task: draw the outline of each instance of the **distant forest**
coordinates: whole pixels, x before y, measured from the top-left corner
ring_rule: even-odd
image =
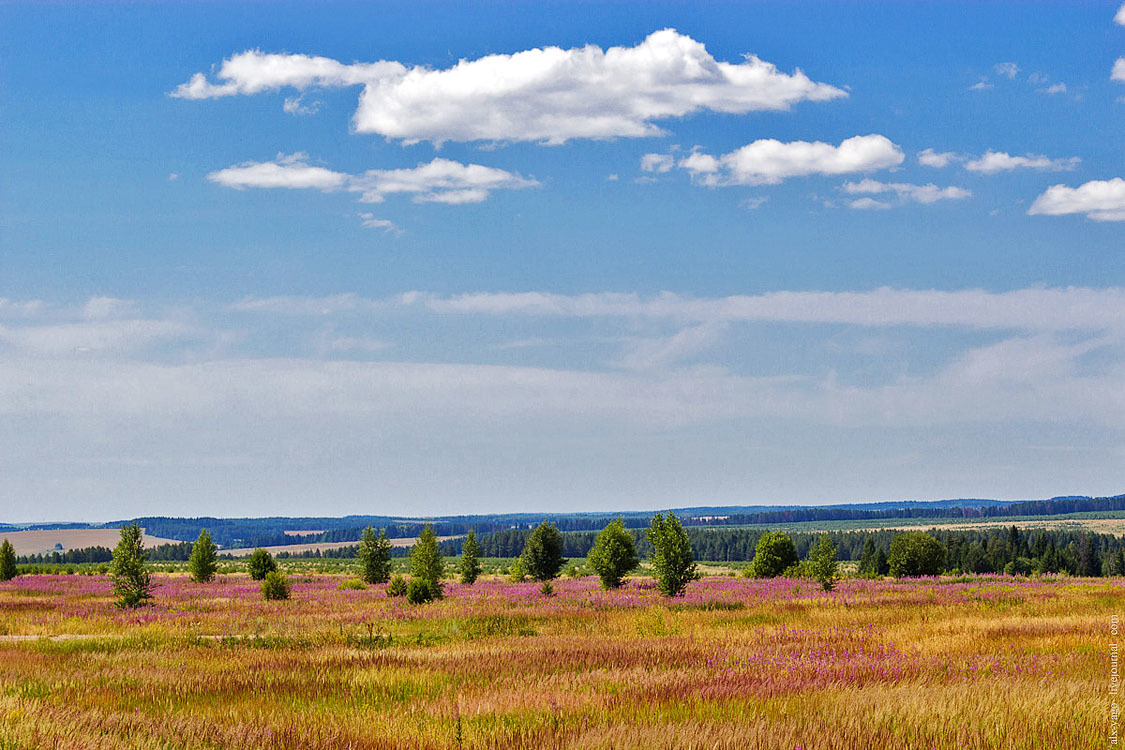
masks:
[[[1085,512],[1125,511],[1125,495],[1099,498],[1069,497],[1001,504],[996,501],[976,500],[893,503],[858,506],[720,508],[716,507],[675,509],[685,526],[718,528],[731,526],[836,521],[869,521],[893,519],[943,519],[998,518],[1018,516],[1046,516]],[[385,516],[350,516],[343,517],[195,518],[143,517],[104,524],[99,527],[115,527],[135,522],[151,536],[192,542],[203,528],[207,529],[216,544],[228,548],[357,541],[365,526],[385,530],[389,538],[415,538],[427,520]],[[562,532],[598,531],[610,521],[620,516],[628,529],[646,528],[654,512],[626,512],[622,513],[504,514],[439,517],[430,520],[438,536],[458,536],[474,529],[478,534],[532,528],[545,520],[554,522]],[[79,524],[52,524],[34,528],[80,528]],[[317,532],[308,534],[284,533],[305,530]]]

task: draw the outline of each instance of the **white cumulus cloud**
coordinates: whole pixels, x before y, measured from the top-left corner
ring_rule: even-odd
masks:
[[[212,83],[200,72],[172,92],[172,97],[202,99],[292,89],[296,90],[363,85],[353,123],[355,130],[405,141],[535,141],[557,145],[576,138],[643,137],[663,133],[656,121],[707,111],[741,114],[753,111],[785,110],[801,101],[825,101],[848,96],[841,88],[814,81],[798,69],[790,75],[751,54],[739,63],[718,62],[701,43],[672,29],[656,31],[634,47],[535,48],[512,54],[494,54],[439,70],[391,61],[345,64],[325,57],[245,51],[222,62]]]
[[[1019,169],[1032,169],[1048,171],[1065,171],[1074,169],[1081,160],[1077,157],[1061,158],[1053,159],[1043,155],[1028,154],[1021,156],[1014,156],[1004,152],[990,151],[965,163],[965,169],[984,174],[991,174]]]
[[[1125,58],[1118,58],[1115,62],[1111,72],[1111,80],[1125,82]]]
[[[476,164],[465,164],[441,158],[410,168],[387,170],[370,170],[354,175],[309,165],[305,154],[281,155],[273,162],[247,162],[208,174],[209,180],[231,188],[311,188],[325,191],[342,190],[361,194],[361,202],[382,203],[387,195],[401,193],[412,195],[415,202],[431,202],[451,204],[478,203],[486,200],[494,189],[520,189],[537,186],[539,182],[508,171]]]
[[[1125,25],[1125,4],[1123,4],[1118,10],[1115,15],[1114,20],[1117,24],[1121,25]]]
[[[893,194],[902,202],[914,202],[924,204],[930,204],[943,200],[954,200],[967,198],[972,195],[971,191],[957,186],[939,187],[934,184],[919,185],[906,183],[886,183],[870,179],[865,179],[858,182],[847,182],[841,187],[844,192],[853,195],[866,195]],[[851,203],[850,207],[859,209],[872,208],[887,208],[888,204],[869,198],[861,198]]]
[[[918,153],[917,157],[920,164],[931,167],[938,168],[943,168],[959,158],[957,154],[953,152],[936,152],[933,148],[928,148]]]
[[[1114,178],[1109,180],[1095,180],[1074,188],[1062,184],[1051,186],[1035,200],[1027,212],[1032,215],[1056,215],[1083,214],[1095,221],[1125,221],[1125,179]]]
[[[813,175],[834,175],[874,171],[900,165],[904,159],[903,151],[885,136],[873,134],[845,139],[838,146],[827,143],[799,141],[783,142],[773,139],[758,140],[720,157],[714,157],[697,150],[679,162],[680,167],[689,171],[697,182],[708,186],[777,184],[788,178]]]

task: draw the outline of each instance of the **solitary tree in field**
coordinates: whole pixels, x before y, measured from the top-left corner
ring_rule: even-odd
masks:
[[[837,560],[837,548],[827,534],[821,536],[816,546],[809,555],[809,570],[815,580],[822,585],[823,590],[830,591],[834,588],[839,577],[839,564]]]
[[[871,536],[867,536],[865,540],[858,568],[858,572],[861,576],[868,577],[874,577],[877,575],[876,564],[876,549],[874,541]]]
[[[113,582],[113,590],[119,601],[121,607],[138,607],[151,597],[151,578],[145,564],[147,555],[143,547],[143,532],[135,523],[122,528],[120,540],[113,553],[113,558],[110,568],[110,575]]]
[[[479,559],[480,549],[476,539],[474,530],[470,530],[462,547],[462,555],[458,567],[460,578],[462,584],[470,585],[474,583],[482,572],[482,568]]]
[[[442,579],[444,572],[444,561],[438,546],[438,541],[431,525],[427,523],[417,539],[411,552],[411,578],[407,588],[407,598],[413,603],[421,603],[442,597]]]
[[[250,556],[248,562],[248,569],[252,580],[260,581],[264,579],[267,574],[278,570],[277,564],[267,549],[257,548]]]
[[[798,564],[799,560],[795,547],[790,537],[782,531],[767,532],[760,537],[756,549],[751,568],[752,576],[760,578],[771,578],[780,576],[789,568]]]
[[[903,577],[934,576],[939,575],[944,571],[946,549],[937,539],[923,532],[901,533],[892,540],[888,560],[890,574],[896,578]]]
[[[17,576],[16,557],[13,546],[5,538],[0,546],[0,581],[8,581]]]
[[[545,521],[533,530],[526,543],[520,559],[523,571],[534,580],[545,582],[556,578],[567,561],[563,556],[563,536],[553,524]]]
[[[588,565],[598,574],[603,588],[609,589],[620,587],[626,574],[635,568],[639,563],[632,535],[625,529],[622,519],[619,518],[606,526],[599,534],[587,558]]]
[[[690,541],[681,523],[674,513],[670,512],[665,516],[658,512],[653,518],[646,535],[653,548],[652,563],[656,577],[658,590],[666,597],[680,596],[685,592],[687,584],[698,578]]]
[[[200,534],[193,546],[192,552],[189,561],[189,567],[190,575],[193,581],[203,583],[211,581],[214,577],[217,567],[217,549],[211,538],[210,534],[204,528]]]
[[[391,565],[391,544],[382,528],[377,537],[369,525],[363,532],[360,542],[358,552],[361,568],[361,576],[366,583],[373,584],[385,583],[390,579]]]

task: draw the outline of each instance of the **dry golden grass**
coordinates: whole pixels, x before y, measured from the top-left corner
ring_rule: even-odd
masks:
[[[534,585],[486,581],[471,588],[450,584],[445,600],[417,608],[385,597],[380,586],[363,591],[339,590],[340,575],[297,579],[291,602],[264,602],[243,575],[204,585],[162,575],[154,607],[129,614],[112,609],[103,580],[78,576],[27,579],[0,585],[0,634],[88,633],[94,637],[57,641],[0,641],[0,749],[29,748],[418,748],[694,748],[838,750],[897,748],[1048,750],[1101,747],[1108,731],[1107,668],[1108,621],[1121,603],[1121,580],[1022,580],[991,576],[960,582],[846,581],[830,595],[805,582],[708,578],[693,585],[686,599],[662,601],[645,578],[632,581],[620,592],[599,592],[593,579],[559,581],[554,598],[543,598]]]

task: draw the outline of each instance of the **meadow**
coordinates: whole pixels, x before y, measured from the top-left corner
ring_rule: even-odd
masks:
[[[807,580],[704,576],[680,599],[663,599],[647,576],[632,577],[620,591],[601,591],[595,577],[560,578],[547,598],[535,583],[515,583],[490,575],[470,587],[447,581],[445,599],[424,606],[385,596],[384,586],[362,586],[342,564],[331,573],[293,565],[291,600],[264,602],[257,584],[231,566],[212,583],[193,583],[181,572],[157,573],[152,604],[132,611],[114,606],[110,582],[102,575],[26,575],[0,585],[0,748],[655,748],[844,749],[861,748],[946,748],[1078,749],[1109,745],[1108,624],[1125,599],[1122,579],[979,576],[898,581],[847,578],[829,593]]]

